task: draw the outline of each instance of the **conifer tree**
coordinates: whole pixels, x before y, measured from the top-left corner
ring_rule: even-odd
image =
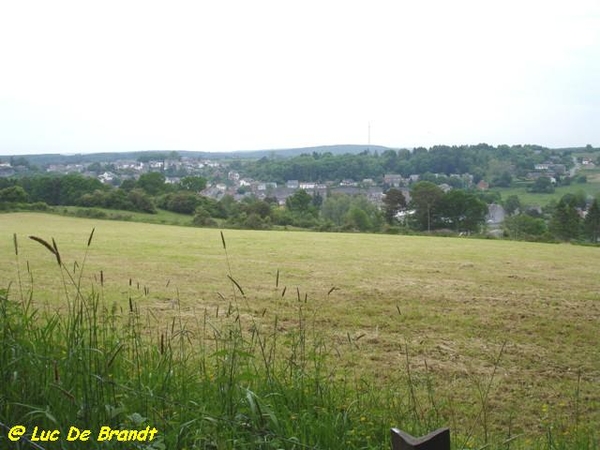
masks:
[[[596,198],[588,210],[584,223],[585,230],[587,235],[593,243],[597,243],[600,236],[600,207],[598,203],[598,199]]]

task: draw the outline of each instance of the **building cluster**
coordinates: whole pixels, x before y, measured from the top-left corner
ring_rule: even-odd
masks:
[[[529,180],[535,180],[541,177],[546,177],[550,178],[553,183],[556,183],[557,178],[567,175],[568,173],[566,166],[563,164],[557,164],[550,162],[545,162],[534,165],[534,170],[528,173],[526,178]]]
[[[75,173],[97,178],[103,183],[117,185],[127,179],[138,179],[141,175],[152,172],[160,172],[164,174],[166,183],[175,184],[180,182],[182,177],[200,175],[208,179],[209,183],[202,195],[218,200],[228,195],[239,201],[245,197],[252,196],[261,199],[274,199],[279,205],[285,205],[287,198],[302,189],[312,196],[319,196],[324,199],[328,196],[337,194],[354,195],[362,195],[375,204],[381,206],[386,192],[390,188],[395,188],[401,191],[410,203],[410,185],[425,178],[421,175],[413,174],[408,176],[392,173],[384,174],[382,178],[377,180],[369,178],[360,181],[349,179],[337,181],[314,182],[303,180],[286,180],[285,184],[273,181],[255,180],[245,177],[236,170],[232,170],[228,163],[215,160],[181,157],[181,158],[150,160],[144,162],[136,160],[119,160],[108,162],[57,164],[51,164],[44,168],[46,173],[68,174]],[[484,179],[475,185],[472,174],[427,174],[426,179],[435,182],[445,193],[456,187],[474,187],[481,190],[487,190],[490,186]],[[552,180],[571,174],[566,166],[558,161],[550,160],[543,163],[535,164],[534,169],[526,175],[531,181],[546,175]],[[28,168],[19,166],[13,166],[8,162],[0,162],[0,177],[8,177],[18,175]],[[503,221],[504,213],[501,207],[493,205],[496,209],[491,212],[488,224],[495,224]],[[575,165],[590,168],[594,167],[594,161],[583,158]]]
[[[166,182],[170,184],[175,184],[180,182],[182,176],[193,175],[201,173],[205,169],[209,169],[218,170],[222,169],[222,164],[218,162],[206,159],[198,159],[182,157],[180,160],[169,159],[161,160],[150,160],[146,162],[142,162],[134,160],[119,160],[109,163],[99,163],[103,167],[108,168],[100,173],[93,166],[98,163],[73,164],[50,164],[45,169],[45,173],[53,173],[66,175],[76,173],[91,177],[95,177],[105,184],[114,184],[127,179],[138,179],[141,175],[152,172],[160,172],[165,174]]]
[[[287,180],[284,184],[273,181],[255,180],[242,176],[237,170],[228,170],[228,163],[212,160],[183,157],[179,159],[169,159],[151,160],[143,162],[135,160],[118,160],[110,162],[55,164],[51,164],[44,168],[46,173],[67,174],[75,173],[97,178],[103,183],[117,185],[127,179],[138,179],[141,175],[151,172],[160,172],[164,174],[166,183],[173,184],[179,183],[183,176],[203,175],[210,180],[207,188],[201,194],[217,200],[229,194],[238,201],[247,196],[254,196],[260,199],[273,198],[283,206],[288,198],[300,189],[314,196],[326,197],[334,194],[363,195],[374,204],[381,205],[386,190],[393,187],[402,191],[408,201],[410,201],[409,185],[422,179],[417,173],[404,178],[401,174],[386,174],[379,180],[368,178],[358,181],[350,179],[344,179],[340,181],[328,181],[320,183],[302,180]],[[463,186],[472,185],[473,177],[468,174],[451,174],[449,178],[460,179]],[[13,176],[17,168],[11,167],[10,163],[1,163],[0,168],[0,176]],[[436,183],[446,192],[453,188],[447,183]],[[435,177],[443,177],[434,173]]]
[[[398,189],[403,193],[407,201],[410,202],[410,185],[422,179],[417,173],[406,178],[399,174],[385,174],[379,182],[369,178],[358,181],[350,179],[344,179],[340,181],[326,181],[321,183],[298,180],[288,180],[284,183],[278,183],[270,181],[253,180],[242,176],[239,172],[230,170],[225,181],[211,184],[201,194],[218,200],[226,195],[231,195],[238,201],[247,196],[254,196],[260,199],[273,198],[281,205],[285,204],[287,198],[299,190],[303,190],[313,196],[320,196],[324,198],[330,195],[340,194],[353,195],[364,195],[368,200],[377,205],[381,205],[386,191],[390,188]],[[473,176],[469,174],[452,174],[446,178],[456,179],[460,185],[468,187],[473,184]],[[445,183],[438,183],[439,187],[445,192],[454,188],[450,185]],[[439,174],[432,174],[436,178],[442,178],[447,176]]]
[[[284,183],[279,183],[272,181],[260,181],[242,177],[237,171],[228,171],[226,182],[215,183],[206,188],[201,194],[218,200],[227,194],[233,196],[236,200],[240,200],[247,196],[254,196],[263,200],[269,198],[275,199],[280,205],[284,205],[288,197],[292,196],[297,190],[303,190],[313,196],[320,196],[324,198],[329,195],[339,194],[356,195],[365,195],[367,199],[376,204],[381,204],[384,190],[382,186],[377,186],[372,179],[366,179],[361,182],[346,179],[339,182],[329,181],[321,183],[298,180],[288,180]]]
[[[16,171],[15,170],[10,163],[6,162],[0,162],[0,177],[10,177],[14,175],[15,175]]]

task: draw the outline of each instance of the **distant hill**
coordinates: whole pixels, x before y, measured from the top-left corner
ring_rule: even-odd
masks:
[[[127,159],[136,160],[141,157],[147,157],[151,154],[162,155],[167,155],[174,152],[181,156],[216,160],[241,158],[256,159],[264,157],[278,157],[285,158],[297,156],[302,154],[323,153],[329,152],[334,155],[347,154],[356,154],[367,150],[371,152],[382,152],[389,149],[388,147],[373,145],[341,145],[319,146],[299,148],[239,151],[225,152],[205,152],[181,150],[153,150],[130,152],[75,154],[49,154],[27,155],[0,155],[0,160],[7,161],[12,157],[17,158],[25,158],[32,164],[41,166],[51,164],[77,164],[99,162],[108,162]]]
[[[371,152],[382,152],[389,149],[389,147],[370,145],[349,145],[339,145],[321,146],[297,148],[267,150],[247,151],[243,151],[218,154],[219,155],[228,155],[225,157],[249,157],[260,158],[265,156],[288,157],[298,156],[302,154],[323,153],[330,153],[334,155],[349,154],[357,154],[367,150]],[[211,155],[215,155],[213,152]]]

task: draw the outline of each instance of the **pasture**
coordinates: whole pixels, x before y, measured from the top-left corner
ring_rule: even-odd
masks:
[[[506,188],[494,187],[491,191],[500,192],[502,200],[506,200],[510,195],[517,195],[524,206],[538,206],[543,207],[552,202],[558,202],[564,195],[571,194],[576,195],[582,192],[587,196],[596,197],[600,196],[600,170],[596,169],[582,169],[576,175],[584,175],[588,178],[586,183],[580,183],[574,182],[569,185],[557,186],[553,194],[528,192],[527,188],[529,183],[514,183],[513,186]]]
[[[145,332],[153,339],[176,317],[190,329],[201,326],[200,316],[217,317],[233,303],[239,306],[244,327],[272,326],[283,335],[298,326],[300,306],[315,334],[326,338],[328,371],[379,392],[402,392],[410,396],[414,411],[424,416],[435,416],[434,424],[449,426],[457,436],[474,435],[477,442],[487,442],[489,434],[506,448],[530,448],[550,430],[564,442],[583,429],[596,440],[600,417],[600,349],[597,330],[600,323],[600,249],[594,247],[457,238],[272,231],[224,230],[225,248],[219,230],[73,218],[30,213],[0,215],[0,279],[13,297],[30,290],[36,308],[66,309],[61,273],[51,252],[27,236],[55,239],[64,265],[75,273],[85,263],[81,285],[100,291],[102,299],[125,311],[132,298],[152,325]],[[403,425],[401,416],[382,415],[381,430]],[[92,229],[96,228],[89,250],[86,246]],[[15,256],[13,233],[17,236],[18,252]]]

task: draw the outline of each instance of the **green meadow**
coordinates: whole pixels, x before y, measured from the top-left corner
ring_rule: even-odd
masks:
[[[597,247],[462,238],[278,231],[222,230],[76,218],[34,213],[0,214],[0,277],[3,294],[3,397],[0,403],[0,422],[65,427],[77,422],[80,426],[157,426],[160,440],[136,445],[142,448],[320,448],[389,448],[389,428],[393,426],[420,435],[442,426],[450,426],[454,449],[591,449],[600,446],[600,349],[597,330],[600,323],[600,251]],[[126,448],[125,443],[104,443],[100,447]],[[50,248],[29,237],[41,238]],[[28,380],[20,378],[28,367]]]
[[[596,169],[583,169],[578,172],[578,175],[583,175],[587,177],[587,183],[581,183],[573,182],[568,185],[558,186],[553,193],[533,193],[528,191],[529,183],[514,183],[513,186],[505,188],[493,188],[492,191],[500,193],[503,200],[506,200],[509,196],[514,195],[518,196],[522,204],[526,206],[538,206],[543,207],[547,205],[552,201],[557,202],[565,195],[570,194],[578,194],[582,192],[587,196],[596,197],[600,196],[600,170]]]

